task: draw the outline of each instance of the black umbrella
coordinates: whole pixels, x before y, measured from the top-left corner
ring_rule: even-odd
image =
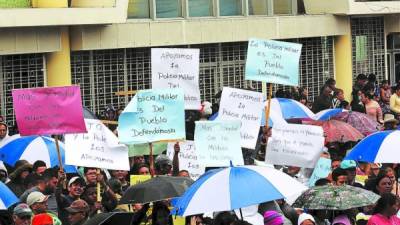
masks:
[[[133,222],[136,213],[115,212],[110,212],[112,213],[101,213],[96,215],[84,223],[83,225],[117,225],[115,224],[122,225],[126,225],[137,224]]]
[[[121,204],[145,203],[154,202],[167,199],[181,196],[186,190],[193,182],[190,178],[182,177],[158,176],[139,184],[129,187],[121,198],[120,203]]]

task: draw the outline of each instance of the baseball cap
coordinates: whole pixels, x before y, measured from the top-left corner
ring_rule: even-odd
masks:
[[[49,196],[47,196],[41,193],[42,192],[35,191],[31,193],[30,193],[27,198],[27,202],[26,200],[28,206],[31,206],[36,203],[41,203],[47,201],[47,200]]]
[[[18,204],[15,208],[14,207],[13,214],[19,217],[27,216],[31,216],[32,215],[32,211],[28,205],[24,203],[22,203]]]
[[[76,177],[72,177],[68,183],[68,187],[75,183],[79,183],[84,186],[85,186],[85,182],[84,179],[78,176],[74,176]]]
[[[70,206],[65,209],[70,213],[83,212],[87,212],[89,211],[89,207],[86,201],[80,199],[73,201]]]
[[[357,166],[356,162],[353,160],[343,160],[340,165],[340,168],[345,169],[349,169],[356,168]]]

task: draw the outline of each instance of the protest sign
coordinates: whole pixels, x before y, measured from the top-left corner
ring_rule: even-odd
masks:
[[[137,156],[148,155],[150,154],[150,147],[148,143],[144,143],[146,144],[136,144],[128,145],[129,153],[129,157]],[[152,149],[153,151],[153,155],[158,155],[162,153],[163,151],[167,150],[167,147],[168,143],[160,142],[158,143],[153,143]]]
[[[151,175],[130,175],[130,185],[132,186],[137,184],[142,183],[150,179],[151,179]]]
[[[83,117],[83,114],[80,90],[79,86],[68,86],[64,87],[41,88],[21,89],[12,90],[13,102],[18,127],[20,134],[24,136],[35,135],[65,134],[68,133],[85,133],[86,129]]]
[[[180,147],[180,151],[178,155],[179,159],[179,169],[182,170],[187,170],[189,173],[191,179],[196,180],[205,172],[205,167],[200,164],[198,160],[197,154],[195,149],[195,145],[194,141],[187,141],[183,142],[179,142]],[[175,153],[174,148],[175,143],[170,142],[171,143],[168,143],[167,155],[172,161]]]
[[[139,91],[132,99],[119,117],[119,126],[118,131],[120,142],[127,144],[135,144],[146,143],[165,140],[178,140],[185,139],[185,125],[183,92],[182,89],[154,89],[150,90]]]
[[[252,149],[254,149],[257,141],[261,122],[261,118],[263,107],[263,98],[262,93],[226,87],[224,87],[222,93],[218,115],[217,120],[237,120],[241,121],[240,136],[241,134],[241,147]]]
[[[118,139],[113,132],[106,127],[100,120],[92,119],[85,119],[86,126],[88,130],[88,133],[82,134],[69,134],[65,135],[65,156],[66,164],[88,167],[92,167],[116,170],[130,170],[128,155],[128,148],[124,145],[119,143]]]
[[[331,159],[320,157],[318,161],[311,176],[309,180],[309,187],[311,187],[315,186],[315,182],[320,179],[328,177],[328,176],[331,171]]]
[[[323,130],[320,126],[289,124],[280,124],[280,126],[276,126],[272,128],[272,135],[269,139],[265,157],[265,162],[276,165],[285,165],[312,168],[314,167],[324,147],[324,141]]]
[[[167,48],[151,48],[151,62],[152,84],[152,88],[182,88],[184,91],[185,109],[199,110],[201,108],[201,104],[199,84],[199,49],[189,49]]]
[[[198,159],[204,167],[216,167],[229,166],[231,160],[234,165],[244,165],[243,157],[240,145],[240,121],[195,121],[195,147]]]
[[[255,39],[254,38],[249,40],[245,72],[245,80],[253,80],[271,83],[295,86],[299,86],[299,61],[302,45],[300,44],[279,41]]]

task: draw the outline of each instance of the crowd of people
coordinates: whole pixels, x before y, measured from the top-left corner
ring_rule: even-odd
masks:
[[[189,171],[180,170],[178,156],[180,151],[179,142],[174,146],[175,152],[172,160],[164,154],[157,156],[151,166],[149,155],[130,157],[131,171],[118,170],[114,171],[95,168],[79,168],[79,173],[67,174],[57,168],[49,168],[44,161],[37,161],[33,164],[21,159],[13,166],[0,163],[0,179],[20,199],[19,203],[1,212],[0,224],[31,225],[81,225],[97,214],[111,212],[130,212],[136,214],[131,224],[171,225],[173,220],[170,214],[171,204],[167,201],[156,202],[151,205],[147,204],[119,205],[119,201],[130,185],[129,175],[164,175],[189,177]],[[330,158],[332,171],[327,178],[318,179],[314,185],[350,185],[370,190],[381,196],[376,204],[366,207],[329,213],[324,210],[312,210],[293,208],[283,199],[260,204],[254,214],[263,219],[252,222],[244,221],[234,212],[216,212],[211,215],[199,215],[186,218],[186,224],[194,225],[202,224],[225,225],[254,224],[277,225],[320,225],[324,224],[341,225],[367,224],[372,225],[400,224],[400,220],[397,214],[400,206],[398,176],[400,172],[400,164],[374,164],[342,160],[352,145],[345,143],[328,143],[321,157]],[[383,129],[395,129],[400,115],[400,83],[392,88],[387,81],[382,81],[379,87],[374,74],[366,75],[360,74],[356,79],[352,93],[352,99],[350,103],[346,101],[344,91],[337,87],[334,79],[328,79],[313,103],[309,101],[310,97],[306,88],[292,88],[289,92],[282,89],[277,90],[275,97],[291,98],[299,101],[315,112],[331,108],[341,108],[365,113],[372,119],[382,125]],[[256,150],[243,150],[243,156],[246,164],[253,164],[255,160],[264,161],[266,143],[271,135],[271,129],[261,128]],[[205,103],[201,112],[187,112],[186,119],[187,139],[193,141],[194,121],[206,118],[218,110],[218,104]],[[306,185],[313,170],[291,166],[276,167]],[[105,112],[105,119],[116,120],[120,112],[109,106]],[[0,123],[0,141],[8,138],[8,128],[6,123]],[[361,181],[355,178],[364,177]],[[109,129],[115,130],[116,126]]]

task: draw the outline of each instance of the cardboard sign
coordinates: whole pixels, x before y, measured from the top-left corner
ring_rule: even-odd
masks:
[[[254,38],[249,40],[245,72],[245,79],[285,85],[295,86],[299,86],[299,62],[302,44],[299,44],[279,41],[255,39]]]
[[[71,165],[117,170],[130,170],[128,155],[128,147],[119,143],[118,139],[113,132],[106,127],[100,120],[92,119],[85,119],[86,126],[89,132],[85,134],[69,134],[65,135],[65,152],[66,164]]]
[[[199,163],[195,148],[195,144],[194,141],[187,141],[185,142],[179,142],[180,147],[180,151],[178,156],[179,158],[179,169],[182,170],[187,170],[189,173],[191,179],[196,180],[205,172],[205,167],[203,166]],[[174,147],[175,143],[170,142],[168,145],[167,155],[172,161],[175,153]]]
[[[201,102],[199,84],[199,49],[189,49],[167,48],[151,48],[151,61],[152,83],[152,88],[156,89],[159,88],[182,88],[184,91],[185,109],[199,110],[201,107]]]
[[[240,131],[241,137],[241,147],[250,149],[254,149],[256,145],[257,140],[261,122],[261,117],[264,104],[263,103],[263,98],[262,93],[226,87],[224,87],[222,93],[218,115],[217,120],[237,120],[241,121],[241,127]]]
[[[22,136],[37,135],[65,134],[68,133],[86,133],[86,129],[83,117],[83,111],[79,86],[68,86],[64,87],[41,88],[23,89],[18,89],[12,90],[13,102],[19,131]]]
[[[150,147],[148,143],[144,143],[146,144],[138,144],[128,145],[129,153],[129,157],[137,156],[148,155],[150,154]],[[167,147],[168,143],[161,142],[159,143],[153,143],[153,155],[158,155],[167,150]]]
[[[295,166],[309,168],[314,168],[324,147],[324,139],[322,127],[318,126],[291,124],[280,124],[280,126],[276,126],[272,128],[272,135],[269,139],[265,157],[265,162],[276,165],[282,165]]]
[[[205,167],[218,167],[229,166],[232,160],[233,165],[244,165],[243,157],[240,145],[240,121],[195,121],[195,146],[199,161]]]
[[[118,129],[119,139],[121,143],[130,144],[135,144],[146,143],[165,140],[180,140],[185,139],[184,99],[182,89],[161,89],[157,90],[152,90],[139,91],[124,110],[119,119],[119,127]]]
[[[311,187],[315,186],[315,182],[320,179],[328,177],[328,176],[331,171],[331,159],[320,157],[318,161],[311,176],[309,180],[309,187]]]
[[[137,184],[142,183],[150,179],[151,179],[151,175],[130,175],[130,185],[132,186]]]

